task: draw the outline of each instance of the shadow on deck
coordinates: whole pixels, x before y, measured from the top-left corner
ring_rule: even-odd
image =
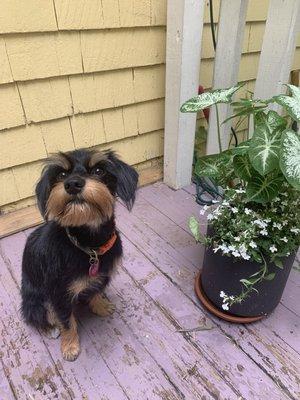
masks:
[[[198,302],[193,291],[194,278],[202,261],[202,250],[194,241],[187,228],[187,220],[190,214],[198,215],[199,207],[194,201],[192,186],[176,192],[160,183],[140,189],[135,207],[130,215],[120,204],[117,210],[117,224],[122,234],[125,253],[123,261],[107,292],[108,297],[117,305],[117,312],[111,318],[101,319],[90,314],[79,315],[81,344],[82,350],[80,357],[73,363],[64,361],[61,356],[59,342],[45,338],[22,322],[19,311],[20,298],[19,293],[22,249],[30,229],[0,240],[0,358],[0,399],[38,399],[118,400],[225,399],[296,399],[300,399],[300,310],[299,295],[300,277],[299,264],[294,266],[281,303],[273,314],[261,322],[246,326],[232,325],[209,315]]]

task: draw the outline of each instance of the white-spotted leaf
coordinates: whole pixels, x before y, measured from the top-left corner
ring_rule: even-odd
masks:
[[[267,203],[271,201],[278,193],[278,191],[283,182],[283,177],[279,176],[273,176],[273,173],[263,177],[259,175],[253,177],[247,186],[246,191],[247,198],[249,202],[251,201],[259,203]]]
[[[298,121],[300,121],[300,89],[296,86],[288,84],[286,86],[290,89],[292,96],[283,95],[274,96],[272,100],[284,107],[290,116],[294,119]]]
[[[287,130],[283,133],[282,140],[282,146],[280,158],[280,167],[288,182],[297,189],[300,190],[300,138],[298,134],[291,130]]]
[[[255,170],[259,172],[261,175],[265,175],[279,167],[279,160],[281,145],[281,140],[282,132],[286,125],[286,121],[271,110],[266,114],[264,118],[260,118],[256,125],[255,129],[248,152],[250,160]]]
[[[191,112],[197,112],[218,103],[227,103],[231,102],[233,94],[243,85],[239,85],[230,88],[224,89],[218,89],[208,92],[202,94],[194,97],[188,100],[182,105],[180,110],[184,113]]]
[[[233,164],[234,170],[237,176],[243,180],[247,181],[251,180],[251,178],[257,174],[255,170],[253,168],[250,162],[249,158],[247,154],[243,155],[236,155],[233,160]]]

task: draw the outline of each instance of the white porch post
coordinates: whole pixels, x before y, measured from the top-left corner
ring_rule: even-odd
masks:
[[[281,83],[288,83],[296,45],[296,34],[300,29],[300,0],[270,0],[269,8],[259,65],[258,73],[255,88],[254,97],[264,99],[282,93],[284,89]],[[275,109],[279,107],[278,105],[272,105]]]
[[[248,5],[248,0],[222,0],[219,18],[218,34],[216,52],[214,66],[213,85],[213,89],[226,88],[235,85],[238,80],[238,75],[241,56],[242,46],[246,20],[246,13]],[[207,143],[207,154],[219,153],[219,149],[217,135],[217,121],[215,108],[213,106],[210,113],[209,128]],[[230,134],[231,120],[227,123],[222,125],[220,130],[221,136],[222,149],[227,150]],[[231,115],[231,107],[227,104],[218,104],[220,123]]]
[[[205,0],[168,0],[167,29],[166,72],[166,93],[165,116],[164,162],[164,182],[173,188],[177,189],[190,183],[191,179],[196,119],[196,114],[184,114],[180,113],[180,107],[183,102],[196,95],[199,82],[199,74],[201,51],[201,45]]]

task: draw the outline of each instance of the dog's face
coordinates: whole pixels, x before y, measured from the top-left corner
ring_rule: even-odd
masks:
[[[38,204],[41,213],[46,220],[56,220],[62,227],[87,225],[93,227],[98,226],[112,217],[114,209],[115,197],[118,195],[130,210],[134,202],[138,178],[137,172],[131,167],[117,158],[112,151],[103,152],[82,150],[76,150],[72,152],[58,153],[49,159],[36,188]]]

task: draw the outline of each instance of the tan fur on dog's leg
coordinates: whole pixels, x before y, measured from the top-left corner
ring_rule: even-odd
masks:
[[[63,328],[61,331],[61,348],[63,356],[64,359],[68,361],[74,361],[78,356],[80,352],[79,335],[78,337],[77,328],[77,324],[75,319],[73,315],[71,315],[69,323],[69,328],[67,329]]]
[[[111,315],[115,310],[115,306],[110,302],[99,294],[97,294],[89,301],[89,306],[92,312],[99,316],[104,317]]]

